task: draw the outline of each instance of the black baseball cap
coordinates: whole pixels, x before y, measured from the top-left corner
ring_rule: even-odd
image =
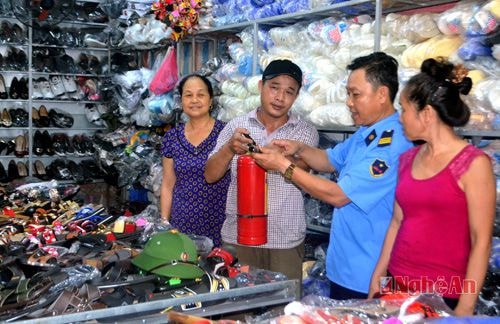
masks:
[[[302,85],[302,71],[298,65],[289,60],[285,59],[278,59],[280,60],[275,60],[269,63],[265,69],[263,73],[262,80],[269,80],[280,75],[288,75],[297,81],[300,88]]]

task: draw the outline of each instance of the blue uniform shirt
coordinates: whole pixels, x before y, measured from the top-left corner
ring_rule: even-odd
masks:
[[[351,202],[340,208],[335,207],[326,262],[327,275],[330,280],[346,288],[363,293],[368,293],[371,276],[380,254],[386,232],[392,216],[399,159],[399,155],[414,145],[404,137],[402,126],[398,119],[400,114],[396,113],[369,127],[362,127],[348,139],[332,148],[327,150],[327,155],[330,162],[339,173],[338,184]]]

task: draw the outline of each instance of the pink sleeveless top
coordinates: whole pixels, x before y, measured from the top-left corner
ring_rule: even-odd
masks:
[[[398,184],[396,190],[396,198],[403,211],[404,216],[393,247],[388,270],[393,275],[395,280],[403,290],[430,292],[434,292],[449,298],[458,298],[461,292],[472,289],[464,279],[471,247],[470,238],[467,205],[465,194],[460,188],[457,183],[463,173],[467,171],[472,161],[477,157],[486,154],[472,145],[468,145],[459,152],[442,171],[432,177],[420,180],[413,178],[411,173],[413,161],[421,146],[413,148],[401,155],[400,160]]]

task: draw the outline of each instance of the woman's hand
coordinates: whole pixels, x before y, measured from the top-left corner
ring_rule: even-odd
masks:
[[[472,307],[468,307],[463,305],[459,302],[457,306],[454,310],[454,314],[458,317],[473,316],[474,312],[474,308],[473,304]]]
[[[371,280],[368,295],[368,299],[371,299],[375,297],[380,291],[380,277],[377,277],[373,276]]]

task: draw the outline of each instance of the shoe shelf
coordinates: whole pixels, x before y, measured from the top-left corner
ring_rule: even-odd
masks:
[[[15,74],[26,75],[30,72],[27,70],[0,70],[0,73],[3,74]]]
[[[37,155],[35,150],[40,146],[39,141],[35,144],[35,133],[40,132],[47,132],[51,139],[61,134],[70,137],[85,135],[90,138],[96,131],[105,130],[107,127],[95,125],[89,121],[85,113],[85,105],[107,105],[104,100],[88,100],[94,91],[99,90],[98,83],[109,75],[102,73],[102,66],[110,66],[110,48],[92,44],[84,45],[82,35],[98,33],[109,25],[105,23],[88,21],[64,21],[53,27],[59,29],[62,35],[69,33],[75,37],[68,42],[57,36],[47,37],[45,26],[28,27],[22,24],[14,15],[0,15],[0,23],[5,21],[8,26],[19,25],[22,31],[17,38],[10,37],[0,28],[0,53],[9,53],[0,57],[0,79],[4,84],[0,88],[6,90],[8,98],[0,100],[0,111],[20,108],[27,113],[28,122],[26,127],[3,127],[0,117],[0,140],[7,142],[15,141],[19,137],[25,138],[24,144],[26,154],[20,156],[13,151],[6,155],[6,151],[0,152],[0,162],[7,170],[9,159],[32,166],[41,159],[48,168],[56,159],[74,160],[78,163],[86,159],[93,160],[93,155],[77,155],[70,152],[64,156],[46,154]],[[53,121],[43,127],[35,123],[34,115],[39,113],[37,109],[43,105],[60,113],[72,117],[71,127],[56,127]],[[23,85],[21,93],[25,99],[12,98],[9,91],[14,79],[22,80]],[[60,84],[53,82],[56,78],[60,81],[71,77],[77,89],[67,88],[60,95]],[[29,167],[29,176],[38,176],[38,171]],[[51,94],[42,91],[42,86],[50,88]],[[79,83],[82,79],[86,79],[84,85]],[[58,72],[57,69],[67,72],[78,72],[74,73]],[[26,97],[25,84],[29,89]],[[83,56],[89,60],[82,63]],[[63,61],[68,58],[71,62]],[[56,58],[63,58],[60,62]],[[76,46],[67,46],[72,43]],[[43,83],[47,81],[48,87]],[[44,97],[39,97],[40,92]]]
[[[51,132],[60,131],[58,132],[75,131],[85,131],[89,130],[93,131],[98,130],[103,130],[107,128],[101,126],[97,126],[88,122],[87,117],[83,114],[70,114],[74,121],[71,127],[32,127],[33,132],[37,130],[44,131],[42,130],[47,130]]]
[[[27,103],[29,102],[28,98],[27,100],[23,99],[12,99],[9,98],[5,99],[1,99],[1,102],[4,103],[8,102],[23,103]]]
[[[81,52],[88,51],[99,51],[108,52],[109,50],[108,48],[98,47],[87,47],[85,46],[75,47],[60,45],[37,44],[36,44],[33,44],[32,47],[54,48],[57,49],[65,49],[79,51],[83,51]]]
[[[34,103],[44,103],[51,104],[49,103],[60,104],[72,104],[76,105],[81,104],[105,104],[108,102],[102,101],[82,100],[72,100],[70,99],[66,100],[60,99],[62,100],[52,99],[32,99],[31,101]]]
[[[21,47],[28,48],[29,46],[30,45],[25,42],[20,43],[18,42],[2,42],[0,39],[0,46],[4,46],[9,47],[7,46],[14,47]],[[0,20],[1,22],[1,17]]]
[[[101,74],[96,75],[96,74],[76,73],[67,73],[53,72],[33,71],[32,70],[32,75],[35,76],[47,76],[51,75],[66,76],[73,76],[91,78],[104,78],[109,77],[109,75]]]
[[[64,28],[69,28],[74,27],[78,28],[85,27],[92,27],[104,29],[105,28],[110,26],[106,23],[91,22],[77,21],[70,21],[64,20],[57,25]]]

